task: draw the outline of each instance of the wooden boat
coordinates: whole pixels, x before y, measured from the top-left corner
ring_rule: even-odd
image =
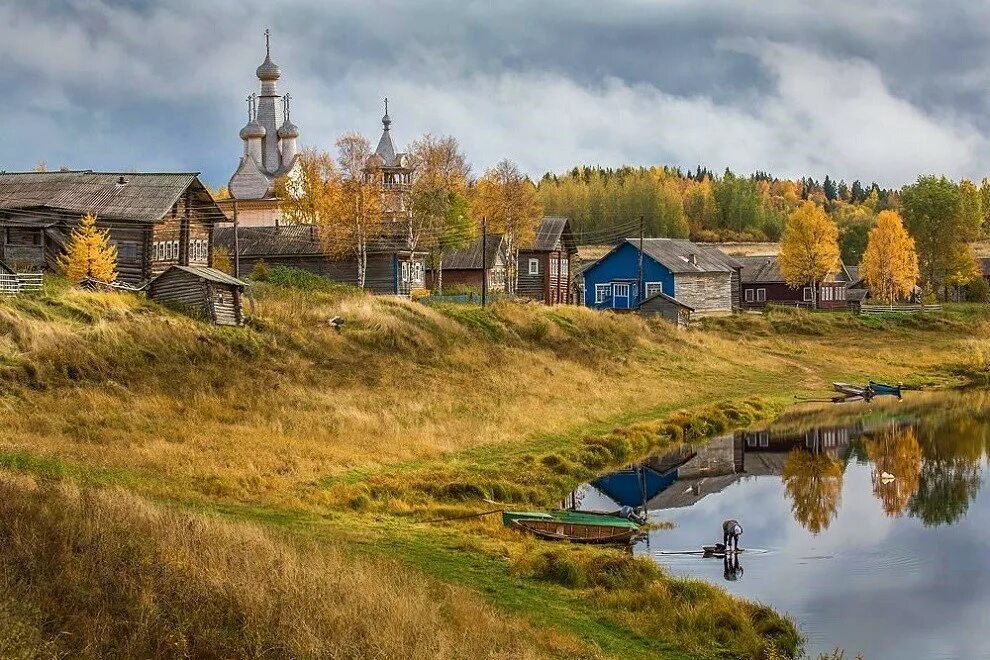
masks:
[[[902,395],[902,387],[899,385],[895,386],[873,381],[870,381],[868,387],[874,394],[883,395],[890,395],[897,396],[899,399]]]
[[[502,512],[504,526],[521,530],[543,539],[567,541],[574,543],[595,544],[628,544],[640,534],[640,524],[614,515],[569,511],[557,512]]]
[[[868,392],[868,387],[866,388],[846,383],[838,382],[834,382],[833,387],[835,391],[848,396],[867,396]]]

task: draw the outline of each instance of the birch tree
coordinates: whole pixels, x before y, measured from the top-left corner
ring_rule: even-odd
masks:
[[[827,216],[822,208],[813,202],[807,200],[788,217],[782,238],[779,259],[780,268],[786,283],[793,288],[810,284],[812,291],[812,306],[817,309],[818,301],[818,284],[837,270],[839,263],[838,231],[835,223]]]
[[[489,231],[503,234],[510,265],[507,275],[507,292],[514,293],[516,276],[518,249],[533,242],[537,225],[542,218],[543,210],[537,196],[534,184],[522,174],[516,164],[506,159],[485,172],[475,187],[472,207],[475,218],[487,218]]]
[[[919,275],[918,259],[915,249],[915,242],[904,228],[901,218],[896,212],[887,210],[879,213],[875,227],[869,232],[869,238],[862,262],[862,272],[870,290],[876,298],[884,302],[890,303],[910,295],[917,283]]]

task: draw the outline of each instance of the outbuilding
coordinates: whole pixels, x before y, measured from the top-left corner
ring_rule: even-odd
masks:
[[[657,292],[639,305],[638,312],[643,315],[652,316],[660,316],[665,320],[679,327],[685,327],[689,324],[691,314],[695,309],[662,292]]]
[[[149,283],[148,296],[157,302],[175,304],[194,312],[202,313],[208,321],[218,325],[242,325],[244,318],[242,306],[242,295],[247,285],[242,281],[214,268],[187,266],[172,266]]]

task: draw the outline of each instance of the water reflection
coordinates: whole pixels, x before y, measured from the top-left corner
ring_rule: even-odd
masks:
[[[808,637],[811,658],[836,646],[873,658],[990,657],[985,647],[983,613],[990,609],[990,585],[983,550],[990,542],[990,497],[980,495],[990,444],[990,393],[911,395],[900,405],[877,404],[802,410],[773,425],[690,444],[600,478],[576,491],[570,501],[580,509],[610,511],[624,505],[649,509],[651,520],[675,522],[674,529],[657,529],[633,551],[653,558],[675,573],[717,582],[734,593],[766,602],[792,615]],[[700,546],[721,538],[721,520],[738,518],[746,530],[741,545],[751,552],[732,558],[706,559],[699,555]]]

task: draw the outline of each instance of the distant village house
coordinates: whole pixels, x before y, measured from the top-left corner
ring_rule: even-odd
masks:
[[[504,292],[506,288],[507,265],[509,260],[503,235],[491,234],[486,239],[479,237],[470,245],[461,250],[444,253],[442,260],[442,283],[444,287],[460,286],[481,289],[486,268],[488,289],[493,292]],[[429,289],[437,289],[440,272],[435,267],[429,270],[426,284]]]
[[[785,282],[777,256],[759,256],[735,257],[742,265],[741,278],[743,298],[742,305],[744,309],[761,309],[770,304],[790,305],[809,308],[813,302],[813,292],[811,286],[792,287]],[[847,287],[852,276],[844,267],[818,285],[818,308],[823,309],[846,309],[849,305],[847,298]]]

